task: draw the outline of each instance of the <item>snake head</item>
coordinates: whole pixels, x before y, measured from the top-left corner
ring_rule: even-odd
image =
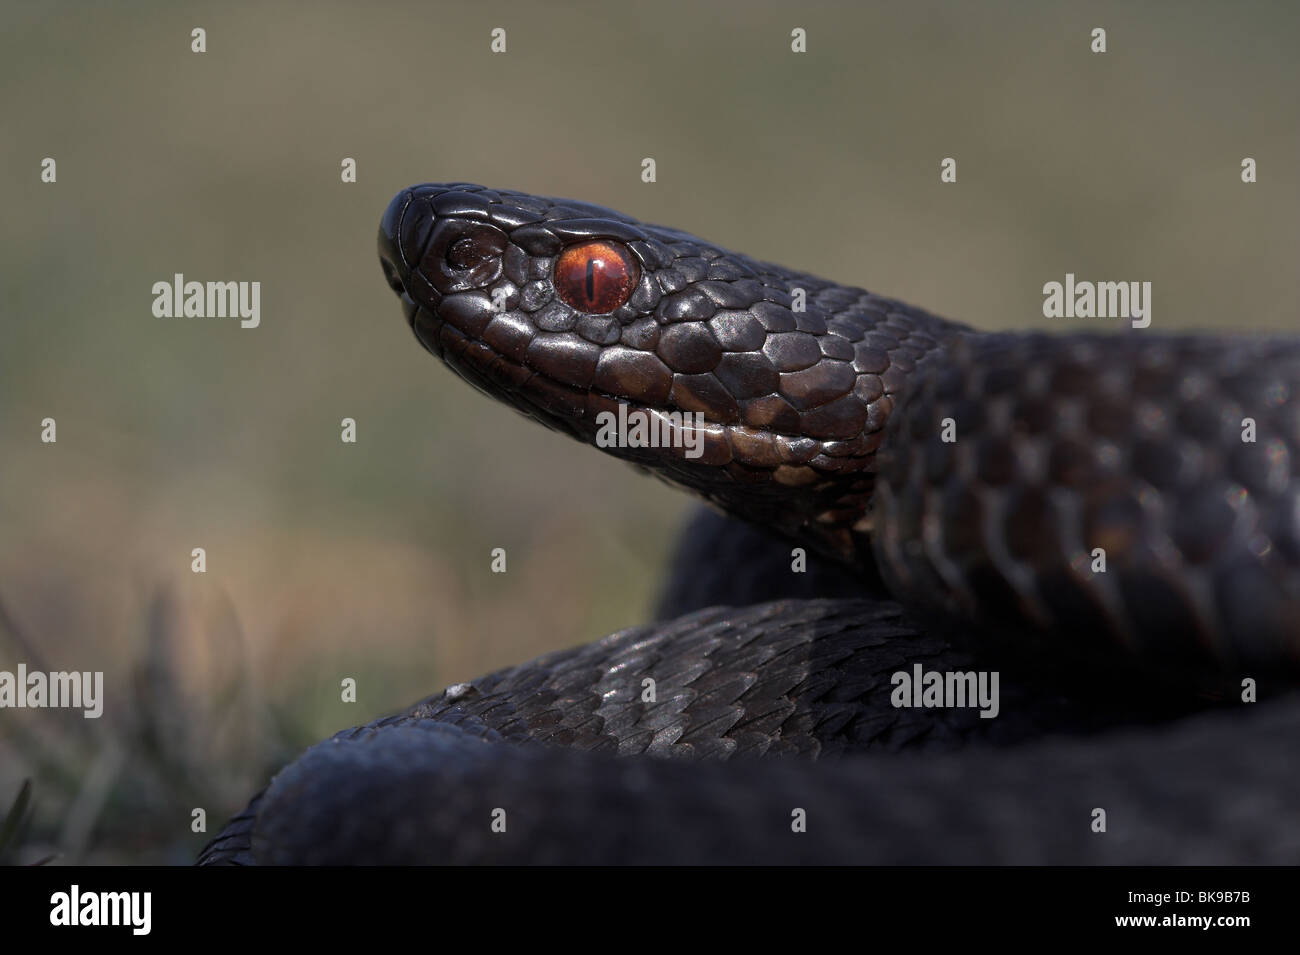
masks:
[[[638,464],[732,512],[806,541],[827,554],[857,562],[853,534],[864,533],[876,452],[894,396],[914,363],[955,325],[891,300],[750,259],[679,231],[646,224],[600,206],[462,184],[426,184],[404,189],[383,215],[379,236],[380,263],[418,340],[471,385],[552,428]],[[658,435],[657,445],[637,444],[636,425],[645,422],[639,436]],[[610,422],[633,427],[610,443]]]

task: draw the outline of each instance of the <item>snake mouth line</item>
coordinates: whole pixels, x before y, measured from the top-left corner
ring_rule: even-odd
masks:
[[[784,486],[805,486],[874,471],[874,456],[883,438],[884,425],[851,441],[832,441],[712,420],[703,409],[666,408],[597,388],[575,386],[508,356],[428,306],[414,300],[404,288],[399,293],[409,326],[421,344],[469,383],[492,398],[504,398],[521,413],[594,447],[598,414],[645,414],[677,440],[655,446],[621,444],[600,449],[642,464],[684,462],[692,467],[723,468],[740,484],[772,480]],[[695,457],[685,454],[693,445],[701,450]],[[692,422],[703,420],[703,428]]]

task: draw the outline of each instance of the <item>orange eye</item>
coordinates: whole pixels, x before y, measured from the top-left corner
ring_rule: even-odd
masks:
[[[598,314],[612,312],[626,302],[636,287],[640,276],[639,266],[629,249],[618,243],[605,240],[596,240],[567,248],[559,255],[554,268],[554,287],[561,300],[576,310]]]

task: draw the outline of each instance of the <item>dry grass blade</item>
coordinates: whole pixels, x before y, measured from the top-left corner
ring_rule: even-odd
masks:
[[[16,797],[0,826],[0,863],[7,862],[11,854],[16,851],[20,832],[27,818],[31,803],[32,784],[30,779],[25,779],[22,784]]]

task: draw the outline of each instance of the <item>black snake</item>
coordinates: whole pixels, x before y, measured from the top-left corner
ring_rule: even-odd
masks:
[[[397,195],[380,222],[380,263],[418,339],[469,383],[551,428],[603,447],[613,419],[619,444],[605,448],[747,522],[701,517],[683,541],[666,605],[685,614],[452,687],[403,714],[338,734],[292,763],[205,849],[200,862],[1293,862],[1300,858],[1300,703],[1286,697],[1300,673],[1300,380],[1300,340],[1262,337],[981,333],[877,294],[752,260],[700,239],[581,202],[454,184],[416,186]],[[897,706],[896,674],[998,674],[997,717],[983,719],[975,706]],[[632,445],[628,424],[654,424],[667,446]],[[812,574],[792,574],[793,547],[808,549]]]

